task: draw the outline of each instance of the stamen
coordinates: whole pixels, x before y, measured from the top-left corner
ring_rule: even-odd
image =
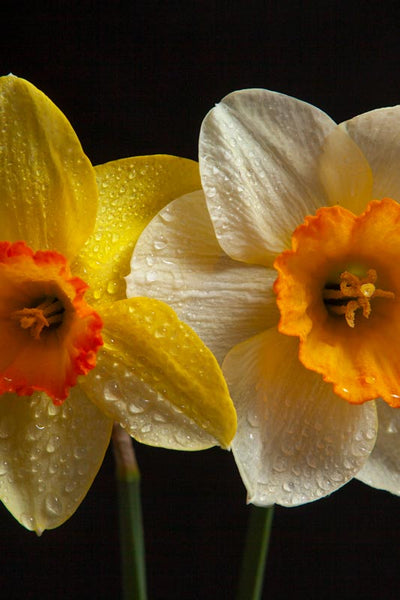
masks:
[[[39,340],[42,331],[44,327],[57,326],[61,324],[65,310],[61,301],[54,297],[47,297],[47,298],[35,306],[15,311],[11,314],[11,319],[18,321],[23,329],[29,329],[31,335],[34,339]]]
[[[358,309],[362,309],[362,313],[365,318],[369,318],[372,309],[371,308],[370,300],[377,297],[391,299],[395,299],[395,293],[378,289],[374,285],[377,279],[377,272],[373,269],[369,269],[365,278],[361,278],[347,271],[343,272],[340,276],[340,285],[336,284],[327,284],[323,291],[323,296],[324,302],[332,313],[339,315],[344,315],[347,323],[353,329],[355,325],[355,314]]]

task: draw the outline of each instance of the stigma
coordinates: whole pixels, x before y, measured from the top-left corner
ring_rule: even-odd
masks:
[[[371,300],[378,297],[395,300],[395,294],[390,291],[386,291],[376,288],[377,274],[374,269],[369,269],[366,277],[362,278],[348,271],[342,272],[340,276],[340,284],[334,284],[327,283],[323,290],[323,300],[326,307],[331,314],[344,315],[346,322],[349,327],[354,328],[356,312],[361,309],[363,317],[368,319],[371,313]]]

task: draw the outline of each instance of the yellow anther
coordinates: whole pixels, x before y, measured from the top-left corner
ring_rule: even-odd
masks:
[[[360,290],[363,295],[368,298],[372,297],[376,290],[376,289],[373,283],[366,283],[361,285],[360,286]]]

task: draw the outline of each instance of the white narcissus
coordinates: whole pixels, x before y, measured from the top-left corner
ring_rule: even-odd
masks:
[[[193,327],[221,363],[238,415],[238,432],[231,447],[248,493],[248,500],[258,505],[300,505],[327,495],[355,477],[372,486],[400,494],[400,327],[400,169],[400,106],[368,112],[339,125],[316,107],[279,93],[252,89],[231,93],[206,116],[200,132],[199,157],[203,190],[182,196],[163,208],[142,233],[133,255],[127,289],[128,296],[143,294],[166,301]]]

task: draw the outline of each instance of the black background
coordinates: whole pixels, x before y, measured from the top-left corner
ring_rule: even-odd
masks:
[[[228,92],[245,87],[265,87],[293,95],[317,105],[338,121],[375,108],[400,102],[399,10],[396,2],[241,2],[150,1],[146,2],[66,2],[0,3],[0,72],[24,76],[45,92],[68,116],[93,164],[132,155],[164,153],[196,158],[198,129],[205,113]],[[231,454],[216,449],[191,455],[136,445],[143,478],[143,497],[148,565],[149,595],[151,600],[233,599],[248,511],[243,488]],[[399,598],[400,499],[354,481],[328,498],[302,507],[276,510],[263,598],[277,600],[289,598]],[[120,595],[116,501],[112,455],[110,451],[85,501],[67,523],[39,538],[23,529],[2,507],[0,511],[0,598],[11,599],[89,598],[118,599]]]

